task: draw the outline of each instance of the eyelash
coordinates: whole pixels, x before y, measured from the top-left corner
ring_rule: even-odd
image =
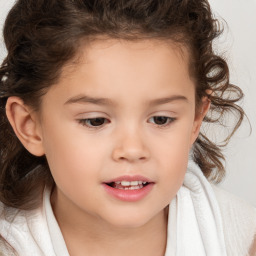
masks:
[[[105,121],[108,119],[101,117],[96,117],[96,118],[80,119],[78,120],[79,124],[80,124],[87,127],[91,129],[97,129],[101,128],[103,124],[107,122]],[[97,120],[98,119],[104,119],[104,123],[100,125],[99,126],[95,126],[89,125],[87,123],[93,120]]]
[[[157,118],[165,118],[167,122],[167,123],[161,125],[159,124],[155,124],[155,125],[160,127],[163,128],[170,126],[174,121],[176,121],[177,118],[164,116],[154,116],[150,118],[150,119],[154,118],[152,119]]]
[[[80,119],[79,118],[78,123],[84,126],[85,126],[90,129],[98,129],[102,128],[103,125],[109,121],[106,122],[107,119],[102,117],[95,117],[97,118]],[[170,126],[175,120],[176,122],[176,118],[172,117],[162,116],[154,116],[149,119],[161,118],[165,118],[167,122],[167,123],[160,125],[162,124],[154,124],[157,126],[161,128],[164,128]],[[104,119],[104,123],[97,126],[98,125],[94,126],[90,125],[87,123],[97,119],[101,119],[100,120]]]

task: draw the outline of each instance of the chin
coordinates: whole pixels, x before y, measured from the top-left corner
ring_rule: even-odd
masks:
[[[133,213],[129,212],[116,213],[114,216],[110,216],[107,221],[107,219],[105,219],[113,228],[122,229],[137,229],[142,227],[155,219],[156,215],[158,216],[158,214],[154,215],[155,214],[151,215],[147,213],[144,213],[144,214],[138,210],[137,211]]]
[[[137,220],[129,218],[130,219],[122,219],[114,220],[116,221],[111,223],[113,227],[120,229],[137,229],[142,227],[148,222],[144,220],[146,219]]]

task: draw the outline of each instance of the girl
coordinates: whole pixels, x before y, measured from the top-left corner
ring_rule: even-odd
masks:
[[[210,141],[200,130],[202,123],[222,123],[229,111],[237,117],[237,121],[226,143],[242,122],[244,112],[236,103],[242,98],[242,91],[229,83],[229,71],[226,61],[212,51],[212,42],[220,33],[218,22],[214,19],[207,0],[128,0],[96,0],[19,0],[8,14],[4,29],[4,38],[8,53],[0,69],[1,138],[0,215],[1,250],[7,255],[46,256],[107,255],[146,255],[151,256],[200,255],[253,255],[255,251],[256,215],[255,209],[225,192],[218,189],[208,181],[217,182],[224,176],[223,157],[219,146]]]

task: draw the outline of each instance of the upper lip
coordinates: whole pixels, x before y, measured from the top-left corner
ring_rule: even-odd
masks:
[[[139,175],[129,176],[131,175],[123,175],[125,176],[120,176],[116,178],[103,182],[105,183],[109,183],[121,181],[144,181],[142,182],[152,183],[153,181],[146,177]]]

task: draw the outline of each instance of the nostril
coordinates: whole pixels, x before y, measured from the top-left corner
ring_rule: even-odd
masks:
[[[112,158],[116,161],[125,161],[132,162],[141,161],[145,161],[150,158],[150,153],[148,148],[141,142],[139,142],[133,138],[127,137],[123,142],[118,145],[117,144],[115,148],[113,148],[112,154]]]

